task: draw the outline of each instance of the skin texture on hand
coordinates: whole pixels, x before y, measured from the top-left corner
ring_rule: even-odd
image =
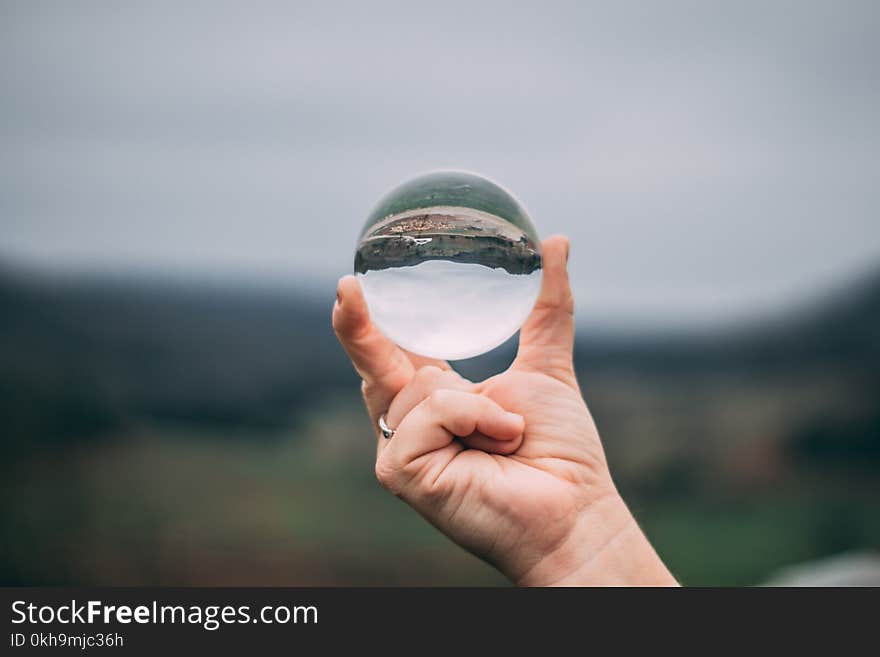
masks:
[[[555,236],[543,242],[543,284],[537,303],[521,330],[518,354],[509,370],[481,382],[468,382],[444,363],[410,355],[389,341],[372,323],[357,280],[351,275],[340,280],[333,315],[334,330],[363,380],[363,397],[377,437],[376,476],[385,488],[399,496],[454,541],[496,566],[516,583],[527,585],[672,585],[676,583],[645,538],[614,487],[596,427],[582,397],[573,369],[574,315],[567,273],[568,240]],[[381,413],[396,431],[390,440],[383,439],[376,423]]]

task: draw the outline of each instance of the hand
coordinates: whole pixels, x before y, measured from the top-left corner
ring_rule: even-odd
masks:
[[[543,284],[537,303],[521,331],[517,358],[507,371],[477,384],[463,379],[445,363],[412,356],[393,344],[372,324],[357,280],[349,275],[340,281],[333,317],[334,330],[362,378],[365,402],[378,439],[376,473],[381,484],[404,500],[457,543],[495,565],[515,582],[526,585],[571,584],[674,585],[675,581],[646,540],[614,487],[597,431],[579,390],[572,362],[574,334],[573,302],[566,270],[568,240],[556,236],[543,242]],[[376,423],[381,413],[396,431],[391,440],[383,439]]]

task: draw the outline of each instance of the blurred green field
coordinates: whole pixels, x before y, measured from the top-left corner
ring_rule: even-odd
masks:
[[[241,431],[231,435],[182,427],[143,427],[115,440],[73,449],[56,449],[4,480],[4,563],[29,565],[15,574],[20,583],[248,585],[502,585],[506,582],[491,568],[452,544],[403,504],[379,488],[372,471],[373,438],[360,408],[349,400],[336,400],[311,412],[297,434]],[[871,480],[834,483],[820,478],[739,493],[654,495],[636,490],[626,496],[641,524],[674,573],[685,583],[702,585],[757,584],[787,564],[880,544],[880,492]]]
[[[0,410],[5,430],[0,475],[0,581],[5,584],[350,585],[506,585],[496,571],[451,543],[373,480],[374,439],[359,400],[358,381],[331,335],[327,305],[304,298],[235,290],[175,289],[153,283],[63,284],[14,279],[0,285],[4,321],[0,327]],[[786,565],[845,552],[880,549],[880,283],[782,324],[745,329],[728,335],[579,340],[576,357],[580,381],[601,432],[615,481],[658,551],[682,583],[696,585],[760,584]],[[460,364],[466,374],[477,376],[503,368],[512,355],[509,346],[485,358]]]
[[[231,435],[180,427],[144,427],[110,442],[42,455],[4,480],[4,563],[30,565],[16,574],[21,583],[174,584],[197,585],[285,585],[478,584],[504,583],[494,570],[449,542],[402,503],[380,489],[374,478],[371,456],[374,438],[370,433],[358,407],[343,410],[336,404],[309,416],[298,435],[241,431]]]

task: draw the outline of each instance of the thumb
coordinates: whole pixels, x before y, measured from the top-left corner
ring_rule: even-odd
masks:
[[[543,274],[542,285],[536,304],[521,330],[519,348],[514,367],[542,372],[569,383],[574,383],[573,353],[574,333],[574,302],[568,279],[567,264],[569,249],[569,239],[558,234],[543,241],[542,246]]]

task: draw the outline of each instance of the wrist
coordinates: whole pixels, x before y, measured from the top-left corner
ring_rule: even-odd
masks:
[[[678,586],[677,582],[655,552],[622,499],[615,491],[598,499],[582,512],[571,532],[563,543],[542,557],[523,575],[514,580],[521,586]]]

